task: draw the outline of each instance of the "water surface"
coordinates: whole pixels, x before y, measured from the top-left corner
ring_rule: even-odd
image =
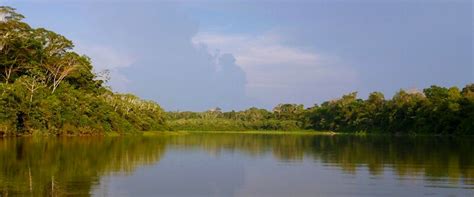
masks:
[[[467,138],[411,137],[380,137],[289,135],[233,134],[214,134],[195,133],[186,135],[142,137],[88,138],[77,137],[71,138],[20,138],[0,139],[0,196],[66,196],[70,195],[85,196],[278,196],[474,196],[474,139]]]

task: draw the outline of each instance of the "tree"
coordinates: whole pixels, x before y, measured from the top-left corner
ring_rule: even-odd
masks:
[[[62,57],[55,59],[54,57],[53,61],[45,63],[43,66],[47,69],[48,76],[48,80],[51,81],[51,89],[52,89],[51,93],[54,93],[57,88],[66,77],[83,65],[82,65],[80,60],[77,60],[81,57],[75,53],[70,52],[66,52]]]
[[[384,97],[383,93],[379,92],[374,92],[369,95],[369,96],[367,100],[365,101],[363,109],[358,120],[360,125],[361,129],[365,130],[374,129],[379,130],[379,131],[384,129],[380,126],[384,124],[385,120],[384,115],[385,111],[384,111],[386,103],[385,97]]]
[[[288,120],[297,120],[303,112],[304,110],[304,106],[300,104],[278,104],[277,106],[273,108],[273,112],[275,115],[277,119]]]
[[[24,16],[20,14],[15,11],[17,9],[7,6],[0,6],[0,15],[1,19],[0,21],[2,22],[15,21],[19,21],[23,19],[24,17]]]
[[[6,21],[0,22],[0,66],[2,70],[2,75],[7,85],[10,81],[13,74],[25,68],[28,63],[32,61],[32,54],[35,53],[35,43],[30,39],[31,35],[31,28],[26,24],[16,20],[16,17],[7,17],[12,18]],[[1,7],[0,12],[1,14]]]
[[[29,92],[30,93],[29,100],[30,105],[33,101],[33,97],[35,93],[37,90],[46,86],[44,77],[38,76],[39,75],[34,75],[31,77],[25,76],[19,79]]]

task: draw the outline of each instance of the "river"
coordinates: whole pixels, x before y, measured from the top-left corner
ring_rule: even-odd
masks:
[[[272,197],[286,196],[474,196],[474,138],[426,137],[360,136],[334,135],[263,134],[221,133],[191,133],[176,135],[164,135],[145,137],[114,137],[10,138],[0,139],[0,196],[67,196],[71,195],[86,196],[266,196]]]

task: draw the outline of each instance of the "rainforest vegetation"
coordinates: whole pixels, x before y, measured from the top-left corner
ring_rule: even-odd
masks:
[[[164,112],[159,105],[151,101],[145,101],[129,94],[116,94],[104,86],[104,78],[97,74],[93,73],[90,59],[73,51],[73,42],[54,32],[41,28],[33,28],[22,21],[23,16],[10,7],[0,7],[0,69],[1,73],[0,94],[0,135],[18,135],[36,133],[42,133],[68,135],[95,134],[109,131],[128,132],[143,130],[158,130],[163,128],[164,122]]]
[[[421,91],[409,91],[401,90],[394,95],[392,99],[387,100],[381,92],[372,92],[366,100],[358,98],[356,92],[345,95],[338,99],[333,100],[305,109],[303,105],[293,104],[278,104],[271,112],[264,109],[252,108],[242,111],[221,112],[218,108],[204,112],[168,112],[169,118],[168,124],[173,128],[181,130],[299,130],[306,129],[311,130],[345,132],[351,133],[360,132],[395,134],[417,134],[470,135],[474,134],[474,83],[466,86],[461,90],[456,87],[447,88],[436,86],[432,86]]]
[[[366,100],[358,98],[356,92],[345,95],[340,98],[307,108],[299,104],[279,104],[270,111],[265,109],[251,108],[241,111],[223,112],[218,108],[203,112],[165,112],[157,103],[140,99],[134,95],[114,93],[105,85],[108,76],[94,73],[90,59],[73,51],[74,44],[63,36],[42,28],[33,28],[21,20],[25,18],[10,7],[0,7],[0,136],[7,135],[49,134],[62,135],[80,135],[103,134],[107,132],[126,133],[151,130],[202,130],[212,131],[271,130],[318,130],[342,132],[361,132],[403,134],[421,133],[426,134],[474,135],[474,84],[469,84],[461,89],[454,87],[448,88],[432,86],[421,91],[410,91],[400,90],[390,99],[386,99],[382,93],[378,92],[371,93]]]

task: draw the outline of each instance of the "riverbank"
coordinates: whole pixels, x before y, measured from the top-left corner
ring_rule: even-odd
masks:
[[[312,131],[308,130],[294,131],[287,131],[267,130],[251,130],[247,131],[163,131],[147,131],[143,132],[143,136],[169,135],[176,135],[193,134],[197,133],[210,134],[258,134],[279,135],[331,135],[344,134],[342,133],[338,133],[330,131]]]
[[[325,136],[343,135],[356,136],[374,136],[415,137],[474,137],[474,136],[470,135],[447,135],[439,134],[435,135],[431,134],[409,133],[383,133],[367,132],[363,131],[359,132],[343,132],[325,131],[303,130],[258,130],[236,131],[207,131],[185,130],[169,130],[167,131],[137,131],[124,133],[114,132],[95,133],[77,134],[52,134],[45,132],[35,132],[26,134],[16,135],[8,135],[0,136],[0,138],[21,137],[116,137],[139,136],[149,137],[150,136],[173,136],[177,135],[198,134],[238,134],[261,135],[299,135],[318,136],[316,135]]]
[[[385,133],[363,132],[343,132],[325,131],[303,130],[288,131],[278,130],[259,130],[237,131],[196,131],[192,130],[192,131],[181,130],[179,131],[148,131],[140,132],[142,136],[165,136],[176,135],[199,134],[238,134],[261,135],[292,135],[325,136],[345,135],[346,136],[374,136],[411,137],[438,137],[459,138],[463,137],[474,138],[474,136],[470,135],[458,135],[436,134],[438,135],[431,134],[409,133]],[[110,136],[125,136],[123,135],[107,135]]]

